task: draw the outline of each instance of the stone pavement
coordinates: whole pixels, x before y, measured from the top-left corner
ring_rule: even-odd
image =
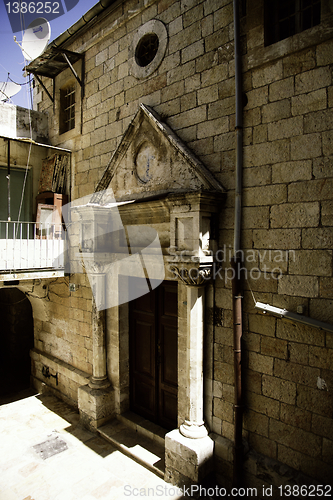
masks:
[[[3,397],[0,401],[0,500],[79,500],[148,498],[157,497],[167,500],[176,500],[184,497],[177,488],[165,482],[155,474],[121,452],[112,443],[80,426],[78,413],[64,402],[49,394],[34,394],[30,391],[21,394],[21,399],[8,403]]]

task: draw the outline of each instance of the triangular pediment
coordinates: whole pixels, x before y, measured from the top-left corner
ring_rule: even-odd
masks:
[[[156,112],[146,105],[141,104],[138,111],[128,127],[102,176],[96,188],[94,198],[97,202],[98,193],[111,187],[117,200],[139,200],[154,196],[160,196],[170,193],[193,192],[200,191],[225,192],[222,186],[212,174],[160,117]]]

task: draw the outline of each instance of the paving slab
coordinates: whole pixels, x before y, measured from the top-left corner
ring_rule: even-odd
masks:
[[[94,500],[98,499],[113,500],[138,497],[145,498],[160,497],[167,500],[174,500],[183,498],[181,490],[165,482],[155,473],[123,453],[119,448],[99,435],[93,433],[80,426],[78,412],[51,394],[34,394],[27,392],[15,401],[2,398],[0,402],[0,440],[1,444],[0,465],[0,500]],[[118,441],[123,440],[125,445],[137,449],[143,448],[142,452],[147,463],[161,460],[159,444],[155,442],[153,448],[149,440],[133,442],[133,436],[128,435],[125,442],[126,433],[120,421],[118,429]]]
[[[118,420],[114,420],[98,429],[98,433],[113,444],[118,449],[162,478],[164,477],[164,472],[165,462],[164,457],[165,451],[164,446],[150,438],[141,434]]]

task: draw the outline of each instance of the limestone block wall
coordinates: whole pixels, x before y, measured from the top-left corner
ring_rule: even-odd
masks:
[[[85,274],[78,274],[71,277],[71,282],[75,283],[77,288],[75,292],[69,292],[69,278],[58,278],[52,281],[44,280],[36,286],[29,286],[24,289],[32,305],[34,320],[34,348],[31,354],[32,362],[32,373],[35,382],[39,387],[41,382],[62,394],[70,403],[77,404],[77,390],[79,386],[87,383],[92,371],[91,311],[92,305],[91,290]],[[53,377],[46,377],[44,373],[47,367],[52,375],[58,374],[58,381]]]
[[[332,83],[332,39],[317,44],[304,34],[293,42],[297,47],[283,41],[265,49],[262,11],[243,19],[244,53],[244,90],[248,99],[244,109],[244,145],[242,251],[244,262],[244,405],[244,435],[251,449],[246,464],[246,476],[251,484],[256,484],[254,476],[264,476],[268,484],[281,484],[282,472],[275,461],[285,464],[300,473],[323,482],[329,482],[332,463],[332,354],[332,334],[327,332],[259,313],[254,308],[254,300],[292,311],[332,324],[332,221],[327,211],[332,205],[332,149],[331,145]],[[213,426],[216,432],[226,438],[233,440],[233,374],[231,276],[228,259],[233,237],[233,208],[227,208],[220,224],[220,243],[223,280],[216,280],[216,318],[214,344],[214,367],[215,393],[213,409]],[[230,133],[218,139],[221,149],[234,154],[232,141],[227,143]],[[222,463],[229,468],[231,461],[224,448]],[[263,462],[252,455],[253,451],[270,459]],[[282,481],[296,477],[289,470]],[[233,100],[229,120],[233,119]]]
[[[68,48],[74,51],[85,52],[85,96],[82,103],[82,133],[75,136],[60,135],[53,116],[53,105],[40,86],[36,86],[38,109],[49,113],[50,138],[55,144],[70,148],[74,153],[73,157],[74,185],[73,194],[75,198],[92,193],[112,154],[138,108],[140,102],[152,106],[211,170],[219,174],[227,187],[228,183],[221,171],[221,161],[225,153],[219,146],[223,133],[230,132],[229,141],[233,150],[233,123],[230,119],[234,100],[231,93],[226,102],[222,101],[227,91],[221,84],[234,74],[233,55],[232,5],[225,1],[219,9],[213,1],[207,2],[153,1],[145,2],[128,1],[111,12],[107,17],[91,27],[88,34],[77,38]],[[166,25],[169,39],[165,56],[157,70],[144,80],[137,79],[129,73],[128,56],[129,48],[136,30],[151,19],[158,19]],[[52,83],[45,77],[42,82],[51,89]],[[59,83],[56,78],[56,96],[59,89]],[[234,87],[231,81],[229,87]]]
[[[268,47],[264,46],[263,1],[249,1],[241,19],[243,56],[244,123],[244,154],[242,214],[242,248],[244,264],[244,316],[243,355],[245,403],[244,434],[249,446],[246,477],[252,485],[265,472],[267,483],[281,484],[283,472],[276,464],[287,464],[294,478],[300,473],[322,482],[329,481],[332,464],[333,436],[332,432],[333,340],[329,333],[259,313],[254,308],[254,300],[308,315],[322,321],[333,323],[332,302],[332,189],[333,185],[332,162],[332,66],[333,62],[332,19],[329,3],[322,2],[322,25]],[[206,398],[206,414],[212,430],[220,437],[215,447],[220,481],[228,481],[232,474],[233,398],[232,308],[230,258],[232,254],[234,204],[235,127],[235,99],[233,13],[231,0],[138,1],[125,1],[66,46],[69,50],[85,52],[85,95],[82,102],[82,134],[60,137],[52,119],[52,105],[41,88],[37,89],[38,110],[49,112],[51,142],[73,150],[73,199],[92,193],[110,158],[141,102],[152,106],[211,171],[228,191],[219,221],[219,251],[217,257],[223,267],[209,290],[206,319],[209,359],[205,361],[210,397]],[[58,352],[75,337],[78,353],[66,361],[90,373],[89,333],[83,333],[89,324],[88,298],[79,296],[63,298],[51,292],[50,320],[43,324],[38,340],[46,352]],[[165,24],[169,36],[166,54],[157,70],[143,81],[130,74],[128,62],[129,47],[138,28],[154,18]],[[50,347],[55,335],[58,345]]]

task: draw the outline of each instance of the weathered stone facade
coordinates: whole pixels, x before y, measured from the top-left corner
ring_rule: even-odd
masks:
[[[256,301],[303,314],[329,324],[333,324],[332,231],[332,115],[333,15],[331,2],[322,2],[320,25],[269,46],[265,46],[263,1],[249,0],[246,12],[241,18],[241,30],[244,104],[242,222],[241,244],[244,270],[243,331],[243,375],[244,409],[243,436],[247,444],[243,473],[244,484],[257,487],[260,498],[263,486],[290,484],[327,484],[331,481],[333,438],[332,364],[333,346],[332,333],[258,312],[254,307]],[[35,107],[49,115],[49,134],[52,144],[72,150],[72,199],[92,194],[141,104],[149,106],[203,164],[221,186],[218,225],[218,243],[214,248],[215,260],[222,266],[205,288],[204,341],[204,418],[214,442],[214,466],[219,483],[231,487],[233,463],[232,447],[234,430],[233,326],[230,258],[233,253],[235,166],[235,83],[233,5],[230,0],[185,0],[127,1],[114,3],[93,21],[63,43],[65,49],[85,54],[84,75],[80,62],[74,66],[85,83],[82,100],[78,83],[77,118],[74,129],[59,136],[58,89],[72,75],[69,69],[55,78],[55,108],[40,85],[35,92]],[[44,381],[77,405],[78,389],[93,374],[92,295],[86,274],[70,275],[70,281],[78,285],[76,292],[68,292],[68,278],[48,283],[45,298],[35,315],[35,349],[32,354],[34,379]],[[107,311],[106,327],[108,375],[115,392],[114,415],[128,409],[128,326],[128,312],[121,306]],[[137,31],[151,20],[162,21],[169,37],[160,66],[143,79],[132,75],[128,59]],[[147,211],[147,221],[159,231],[165,259],[172,244],[171,208],[164,212],[156,201]],[[181,457],[183,435],[178,443],[169,443],[170,480],[179,483],[200,479]],[[184,369],[178,395],[178,427],[188,418],[190,373]],[[186,342],[186,284],[179,282],[179,353],[183,353]],[[59,373],[59,386],[53,379],[45,381],[41,371],[44,364]],[[43,82],[52,95],[52,80],[43,77]],[[188,358],[179,354],[180,364]]]

